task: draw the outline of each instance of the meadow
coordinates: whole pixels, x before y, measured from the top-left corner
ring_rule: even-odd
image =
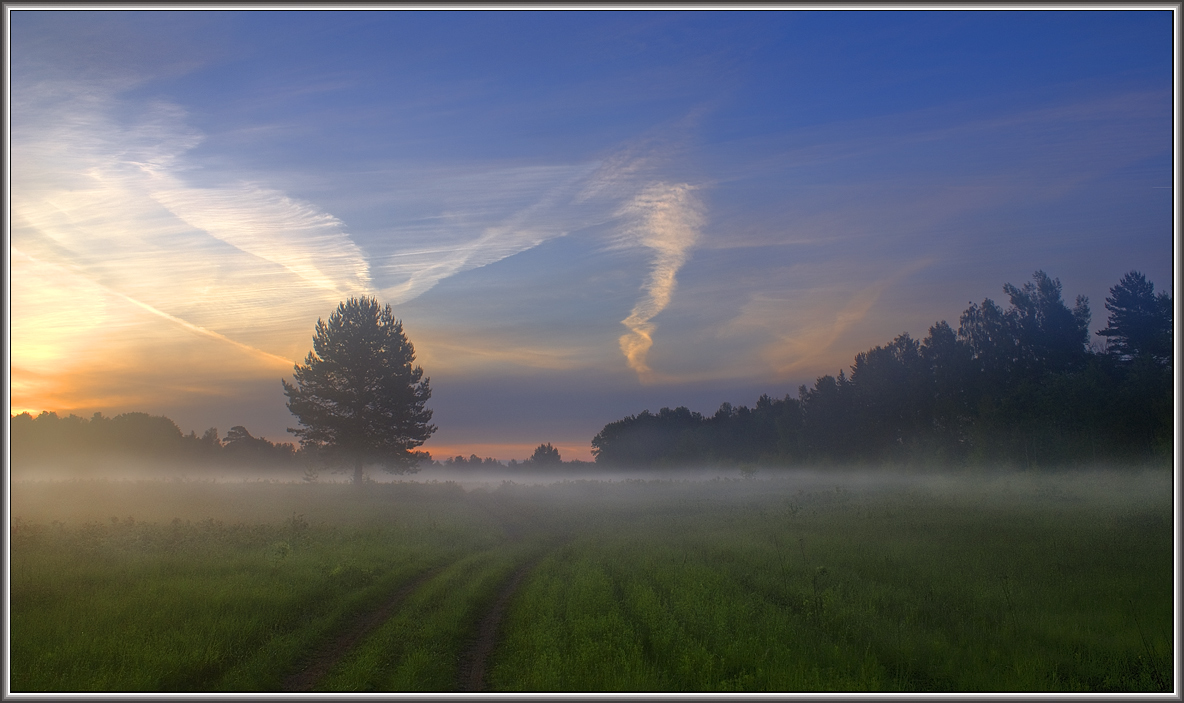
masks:
[[[747,478],[469,483],[418,481],[371,484],[179,481],[25,481],[12,484],[11,563],[11,691],[464,691],[488,623],[497,622],[479,685],[497,691],[1173,691],[1173,475],[1168,469],[943,476],[858,472],[759,472]]]

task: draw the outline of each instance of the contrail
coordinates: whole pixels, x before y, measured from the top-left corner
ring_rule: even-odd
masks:
[[[643,382],[652,377],[653,373],[647,362],[648,351],[653,345],[652,335],[656,326],[651,320],[668,305],[676,285],[676,274],[688,257],[689,251],[696,241],[703,220],[701,203],[693,194],[693,187],[687,184],[658,183],[646,188],[619,212],[632,220],[632,226],[626,233],[636,237],[637,242],[657,252],[650,275],[642,289],[646,294],[633,308],[630,315],[622,322],[630,331],[619,338],[620,347],[630,367],[636,371]]]
[[[11,251],[36,263],[57,266],[67,269],[86,278],[109,293],[118,297],[149,312],[197,333],[232,345],[253,355],[294,366],[295,362],[286,358],[261,350],[185,320],[158,309],[133,297],[112,288],[92,278],[82,267],[66,262],[55,262],[50,264],[13,247]]]
[[[147,189],[148,195],[182,221],[246,253],[280,266],[311,285],[344,296],[372,294],[369,265],[364,253],[346,233],[344,223],[332,215],[321,211],[314,206],[285,196],[282,192],[250,184],[219,188],[185,188],[170,175],[155,174]]]

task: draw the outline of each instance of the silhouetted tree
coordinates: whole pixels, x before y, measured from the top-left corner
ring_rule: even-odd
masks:
[[[664,407],[656,415],[646,410],[607,425],[592,439],[592,452],[598,464],[625,466],[649,466],[699,460],[703,458],[705,449],[702,445],[704,438],[698,433],[704,421],[703,416],[684,407],[672,409]]]
[[[1051,435],[1063,436],[1066,420],[1057,403],[1051,400],[1049,389],[1053,376],[1080,373],[1089,363],[1088,328],[1090,313],[1087,298],[1079,295],[1072,310],[1061,299],[1061,283],[1041,271],[1035,271],[1032,281],[1020,287],[1005,283],[1003,289],[1009,295],[1011,306],[1005,311],[988,298],[979,306],[972,304],[961,316],[957,340],[969,350],[970,363],[964,378],[965,404],[972,414],[969,445],[980,459],[1011,459],[1031,465]]]
[[[254,437],[244,426],[234,426],[229,431],[223,443],[223,453],[226,458],[238,464],[274,464],[291,463],[295,457],[295,447],[289,443],[275,444],[262,437]]]
[[[1018,348],[1020,365],[1018,371],[1032,377],[1080,368],[1088,353],[1090,310],[1086,296],[1077,296],[1074,308],[1070,309],[1061,298],[1062,289],[1059,279],[1052,279],[1042,270],[1033,274],[1033,280],[1019,288],[1007,283],[1003,287],[1009,296],[1012,307],[1007,314],[1012,323]]]
[[[1018,342],[1009,318],[995,302],[988,298],[980,305],[971,304],[961,315],[957,339],[967,347],[973,363],[974,375],[966,380],[973,388],[976,396],[984,393],[988,394],[1006,387],[1014,374],[1019,358]]]
[[[771,422],[773,430],[773,436],[767,451],[779,463],[786,463],[798,460],[805,455],[805,444],[804,423],[801,399],[791,397],[787,394],[782,400],[771,400],[766,406],[758,400],[757,412],[764,422]]]
[[[414,348],[403,333],[401,321],[394,320],[390,306],[381,307],[376,299],[364,297],[343,301],[327,321],[318,320],[311,350],[303,365],[295,366],[295,385],[282,381],[289,408],[303,427],[288,430],[299,437],[302,448],[311,448],[336,461],[353,462],[355,483],[362,483],[364,464],[377,463],[390,472],[414,471],[420,457],[410,450],[424,443],[437,428],[429,423],[433,412],[424,406],[431,395],[428,378],[423,377],[423,369],[414,365]]]
[[[1110,296],[1106,298],[1105,308],[1110,312],[1107,327],[1096,334],[1108,340],[1107,352],[1125,361],[1146,356],[1161,364],[1171,365],[1172,355],[1172,330],[1173,316],[1171,295],[1166,291],[1161,291],[1157,296],[1154,292],[1154,284],[1146,280],[1145,276],[1137,271],[1131,271],[1124,276],[1117,285],[1110,289]]]
[[[234,426],[229,430],[227,435],[223,442],[224,446],[247,445],[255,442],[258,438],[253,437],[245,427],[241,426]]]
[[[817,379],[814,388],[807,390],[804,385],[799,389],[803,418],[803,434],[806,440],[805,452],[812,460],[829,459],[846,460],[852,458],[857,450],[851,439],[852,434],[859,431],[852,424],[854,406],[851,382],[847,378],[845,372],[841,370],[838,377],[825,375]]]
[[[1107,327],[1096,334],[1107,339],[1107,353],[1099,358],[1109,362],[1108,379],[1113,383],[1106,389],[1104,414],[1112,440],[1143,455],[1170,454],[1173,440],[1172,414],[1173,402],[1172,298],[1167,291],[1154,292],[1154,285],[1137,271],[1130,271],[1111,290],[1105,306],[1110,313]]]
[[[848,420],[860,429],[849,441],[859,444],[860,451],[870,457],[902,454],[905,449],[913,447],[931,418],[931,393],[928,370],[918,342],[905,332],[887,346],[878,346],[856,356],[850,379],[855,415]]]
[[[147,457],[163,459],[176,452],[183,439],[183,434],[179,428],[171,419],[161,416],[154,416],[141,412],[132,412],[118,415],[108,420],[100,416],[92,419],[92,427],[97,430],[100,423],[107,425],[103,428],[105,437],[112,451],[140,457]]]
[[[445,466],[457,468],[502,466],[501,462],[491,457],[481,458],[472,453],[468,459],[460,455],[452,458],[446,459],[441,463]]]
[[[968,346],[959,339],[947,322],[942,321],[929,328],[929,334],[921,343],[921,353],[929,376],[930,428],[930,445],[938,454],[951,458],[962,454],[967,448],[967,430],[973,421],[974,410],[968,380],[973,377],[971,352]]]
[[[529,459],[532,464],[543,466],[551,466],[558,465],[562,463],[560,452],[549,443],[545,444],[540,444]]]

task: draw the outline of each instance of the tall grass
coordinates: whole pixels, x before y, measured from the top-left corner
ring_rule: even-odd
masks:
[[[312,522],[297,514],[275,523],[174,520],[164,524],[114,518],[104,522],[32,524],[17,518],[12,525],[11,666],[13,691],[169,691],[278,689],[284,675],[318,644],[376,604],[399,585],[428,568],[494,545],[498,528],[478,521],[453,500],[454,509],[421,513],[445,488],[425,492],[414,486],[407,494],[363,495],[356,492],[336,523]],[[310,489],[329,499],[343,497],[335,486]]]
[[[71,482],[14,484],[11,565],[11,684],[14,691],[274,691],[315,651],[429,569],[440,569],[327,673],[320,691],[442,691],[456,688],[458,660],[495,595],[518,566],[543,554],[512,600],[488,676],[495,691],[1167,691],[1172,687],[1173,550],[1171,476],[1114,473],[911,479],[836,474],[708,481],[582,481],[464,490],[453,484],[407,483],[371,485]]]
[[[499,690],[574,691],[1166,691],[1171,686],[1172,541],[1170,493],[1148,503],[1053,492],[1016,497],[995,492],[960,496],[913,492],[867,495],[842,490],[714,502],[689,513],[649,513],[607,524],[551,556],[526,585],[509,616],[506,637],[492,674]]]

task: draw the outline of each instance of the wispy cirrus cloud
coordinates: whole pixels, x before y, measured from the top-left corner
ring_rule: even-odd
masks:
[[[420,296],[445,278],[499,261],[554,239],[599,223],[611,216],[604,203],[579,203],[575,199],[597,163],[564,166],[529,166],[483,169],[474,172],[430,175],[413,192],[434,207],[434,213],[384,230],[373,244],[376,278],[380,281],[382,297],[395,305]]]
[[[180,176],[186,171],[185,154],[200,143],[201,135],[186,125],[184,110],[160,101],[143,106],[131,120],[118,120],[115,115],[128,109],[114,95],[60,81],[19,91],[16,111],[23,115],[13,134],[13,243],[46,260],[63,262],[108,288],[181,321],[219,332],[244,343],[274,345],[275,318],[308,317],[310,306],[318,311],[344,295],[370,292],[367,260],[335,217],[276,191],[248,183],[209,188],[187,187]]]
[[[308,284],[341,297],[372,294],[368,259],[345,232],[344,224],[333,215],[321,211],[313,205],[293,199],[278,191],[247,183],[232,187],[199,189],[179,187],[173,178],[170,187],[151,190],[151,197],[193,228],[203,231],[243,252],[280,266]]]
[[[13,132],[13,244],[28,261],[13,273],[31,279],[26,290],[48,285],[52,267],[71,272],[67,280],[79,296],[91,288],[104,291],[102,310],[93,318],[98,325],[166,324],[271,360],[301,357],[311,322],[349,295],[376,295],[395,305],[414,299],[449,277],[490,264],[585,228],[616,223],[615,246],[644,247],[655,254],[642,297],[624,323],[631,330],[620,342],[628,364],[644,377],[651,373],[645,359],[655,326],[652,320],[670,301],[677,272],[697,238],[702,209],[690,186],[652,181],[651,156],[622,152],[605,160],[563,165],[525,165],[422,173],[403,182],[402,199],[418,201],[415,213],[358,239],[341,219],[317,205],[267,185],[264,178],[218,180],[217,173],[199,172],[190,153],[204,141],[181,107],[164,101],[134,102],[120,96],[135,82],[58,80],[22,83],[14,93],[17,119]],[[54,337],[60,359],[81,359],[94,340],[82,325]],[[576,365],[568,351],[541,347],[523,359],[547,367]],[[32,332],[15,341],[14,359],[45,354],[23,345],[36,336]],[[37,298],[29,297],[21,313],[38,320]],[[105,337],[108,356],[120,354],[118,337]],[[28,364],[28,385],[41,376]],[[437,353],[457,348],[443,340]]]
[[[202,135],[187,125],[185,111],[167,102],[133,103],[117,97],[135,82],[47,80],[19,82],[14,88],[12,230],[14,312],[12,385],[14,407],[62,407],[65,380],[101,379],[95,364],[128,370],[124,360],[152,358],[157,369],[135,366],[141,377],[168,377],[187,387],[209,387],[238,374],[233,365],[270,375],[289,368],[306,340],[310,322],[345,295],[370,292],[367,261],[336,218],[310,204],[251,183],[204,188],[186,186],[187,154],[202,141]],[[174,338],[225,364],[185,364]],[[104,392],[113,406],[121,403],[115,383],[98,390],[74,389],[101,407]]]
[[[653,320],[669,303],[677,285],[676,276],[697,240],[703,223],[703,208],[691,185],[659,183],[649,186],[624,206],[619,213],[628,222],[622,233],[622,243],[642,246],[655,252],[649,275],[642,287],[644,295],[622,322],[630,331],[620,337],[619,344],[628,364],[643,382],[652,380],[654,374],[647,361],[648,353],[653,344],[653,335],[656,325]]]

